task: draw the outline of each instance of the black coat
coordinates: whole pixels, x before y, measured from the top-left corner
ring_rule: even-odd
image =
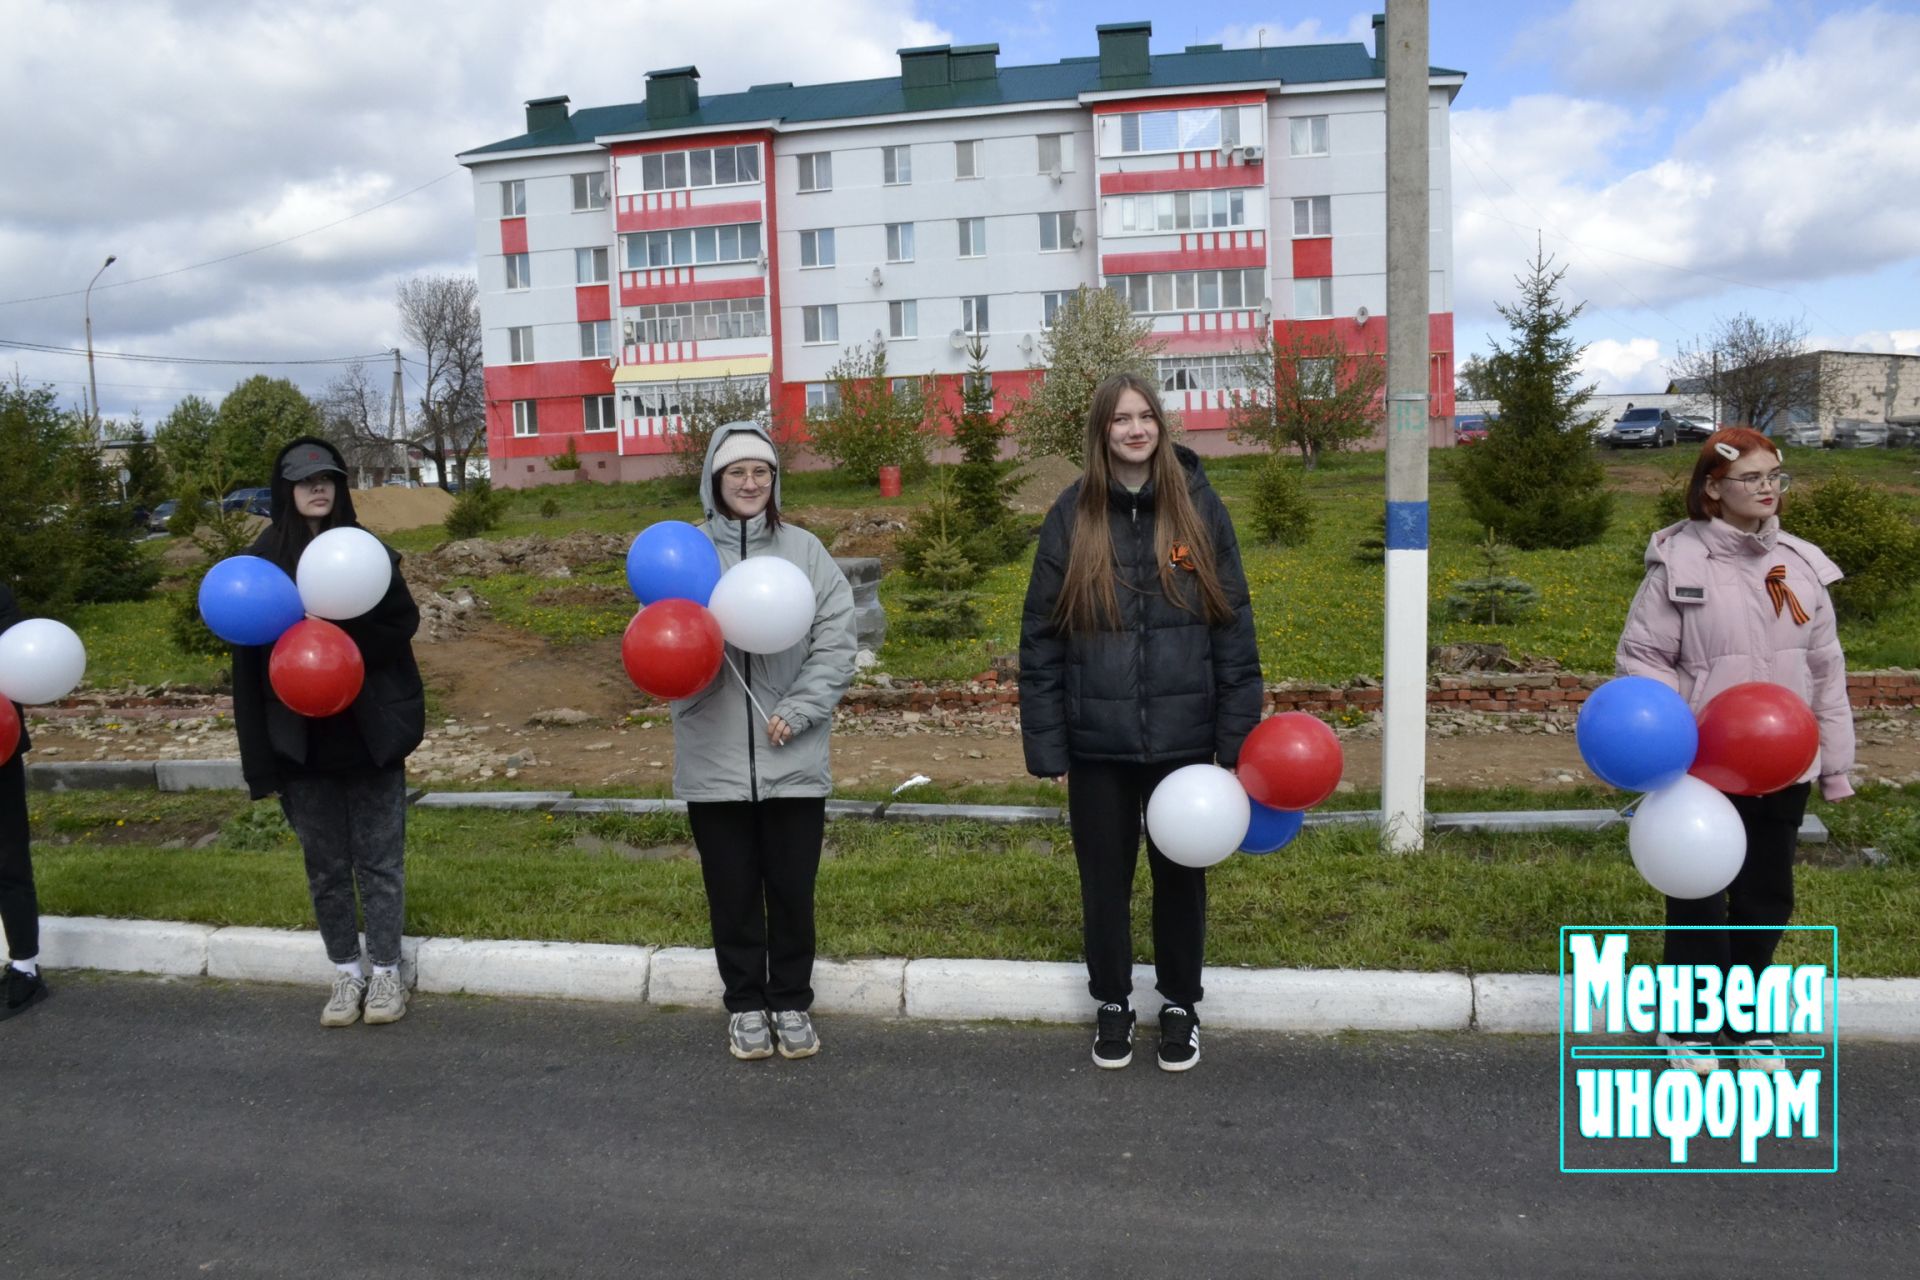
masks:
[[[401,764],[423,739],[425,724],[424,687],[410,643],[419,626],[419,612],[399,568],[401,557],[389,548],[394,573],[387,593],[373,609],[358,618],[336,622],[357,644],[366,667],[363,689],[345,712],[322,719],[309,719],[284,706],[272,689],[268,673],[272,646],[237,646],[233,648],[235,718],[243,772],[255,800],[280,790],[287,775],[354,767],[383,768]],[[273,522],[247,552],[275,562],[291,575],[297,570],[297,555],[277,534],[283,521],[300,519],[292,511],[292,486],[280,477],[280,461],[275,462],[272,499]],[[345,523],[354,523],[351,501],[343,492],[337,511]],[[287,449],[314,442],[305,438],[288,444]]]
[[[1191,450],[1176,446],[1195,510],[1210,531],[1219,583],[1233,611],[1228,621],[1213,627],[1198,610],[1198,587],[1191,592],[1193,610],[1173,603],[1163,593],[1156,561],[1155,504],[1151,482],[1137,496],[1111,485],[1108,500],[1121,627],[1084,634],[1063,631],[1054,620],[1082,481],[1067,487],[1044,521],[1023,613],[1019,681],[1023,743],[1029,773],[1048,777],[1069,772],[1073,759],[1143,763],[1209,759],[1230,767],[1261,713],[1263,686],[1249,596],[1230,516]]]
[[[0,583],[0,635],[23,619],[11,588],[4,583]],[[31,741],[26,728],[26,718],[24,709],[15,703],[21,726],[20,738],[16,750],[17,754],[24,755],[31,747]]]

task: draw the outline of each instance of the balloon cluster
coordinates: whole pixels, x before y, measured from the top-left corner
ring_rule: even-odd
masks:
[[[627,555],[627,581],[642,607],[627,628],[622,643],[622,663],[638,689],[664,700],[687,698],[709,684],[720,671],[726,642],[747,653],[772,654],[791,648],[809,634],[815,611],[814,591],[803,569],[772,554],[744,559],[722,574],[717,549],[704,533],[684,521],[661,521],[637,535]]]
[[[235,646],[274,646],[269,662],[269,681],[280,701],[299,714],[315,718],[336,715],[349,707],[362,689],[365,673],[364,660],[352,638],[334,623],[362,616],[381,602],[392,584],[392,560],[375,535],[354,526],[324,530],[307,545],[291,578],[270,560],[250,555],[232,556],[213,565],[203,580],[197,600],[202,618],[215,635]]]
[[[1629,827],[1629,849],[1636,867],[1653,887],[1673,898],[1698,899],[1726,889],[1742,866],[1746,852],[1745,826],[1727,795],[1765,795],[1792,784],[1812,766],[1819,752],[1818,722],[1803,700],[1785,687],[1764,681],[1734,685],[1709,700],[1696,718],[1678,693],[1656,680],[1631,676],[1605,682],[1588,697],[1577,720],[1576,739],[1585,764],[1602,780],[1622,790],[1648,793],[1637,807]]]
[[[22,734],[22,725],[14,704],[40,704],[56,702],[70,694],[85,674],[86,654],[82,641],[69,627],[53,619],[35,618],[19,622],[0,635],[0,765],[12,759]]]
[[[1147,804],[1147,828],[1155,846],[1169,859],[1184,866],[1205,867],[1218,863],[1236,851],[1266,855],[1288,844],[1301,831],[1305,811],[1330,796],[1340,780],[1344,760],[1338,739],[1324,721],[1302,712],[1287,712],[1264,720],[1249,734],[1241,748],[1237,775],[1212,764],[1194,764],[1172,771],[1155,789]]]

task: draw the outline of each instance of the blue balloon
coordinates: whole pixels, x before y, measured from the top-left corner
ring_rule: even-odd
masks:
[[[198,597],[199,612],[209,629],[229,644],[241,646],[273,645],[282,634],[305,617],[305,609],[294,580],[274,563],[256,556],[243,555],[226,558],[212,565],[202,582]]]
[[[643,606],[667,599],[685,599],[706,607],[721,574],[718,552],[705,534],[686,521],[660,521],[643,530],[635,539],[627,556],[627,575],[630,588]]]
[[[1662,683],[1646,677],[1628,676],[1606,681],[1589,696],[1578,715],[1576,741],[1586,765],[1607,784],[1626,791],[1649,792],[1666,787],[1687,773],[1698,750],[1698,731],[1694,715],[1680,695]]]
[[[1257,855],[1272,853],[1290,843],[1302,829],[1304,814],[1299,811],[1280,810],[1268,807],[1250,799],[1252,814],[1248,832],[1240,847],[1241,852]]]

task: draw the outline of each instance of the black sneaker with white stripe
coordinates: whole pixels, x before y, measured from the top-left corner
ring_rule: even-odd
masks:
[[[1163,1007],[1159,1016],[1161,1035],[1158,1053],[1158,1064],[1163,1071],[1177,1072],[1188,1070],[1198,1063],[1200,1055],[1198,1022],[1197,1015],[1187,1008],[1170,1004]]]
[[[1096,1036],[1092,1052],[1093,1062],[1098,1067],[1106,1069],[1126,1068],[1131,1062],[1136,1016],[1129,1008],[1115,1002],[1101,1005],[1096,1014]]]

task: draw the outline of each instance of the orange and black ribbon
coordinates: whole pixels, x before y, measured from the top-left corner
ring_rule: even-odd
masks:
[[[1190,550],[1185,543],[1176,543],[1171,546],[1169,553],[1169,562],[1171,566],[1184,569],[1190,572],[1197,572],[1197,568],[1192,559]]]
[[[1789,610],[1796,625],[1805,625],[1810,618],[1786,582],[1787,569],[1783,563],[1772,567],[1765,578],[1766,589],[1775,609],[1777,618],[1784,607]]]

